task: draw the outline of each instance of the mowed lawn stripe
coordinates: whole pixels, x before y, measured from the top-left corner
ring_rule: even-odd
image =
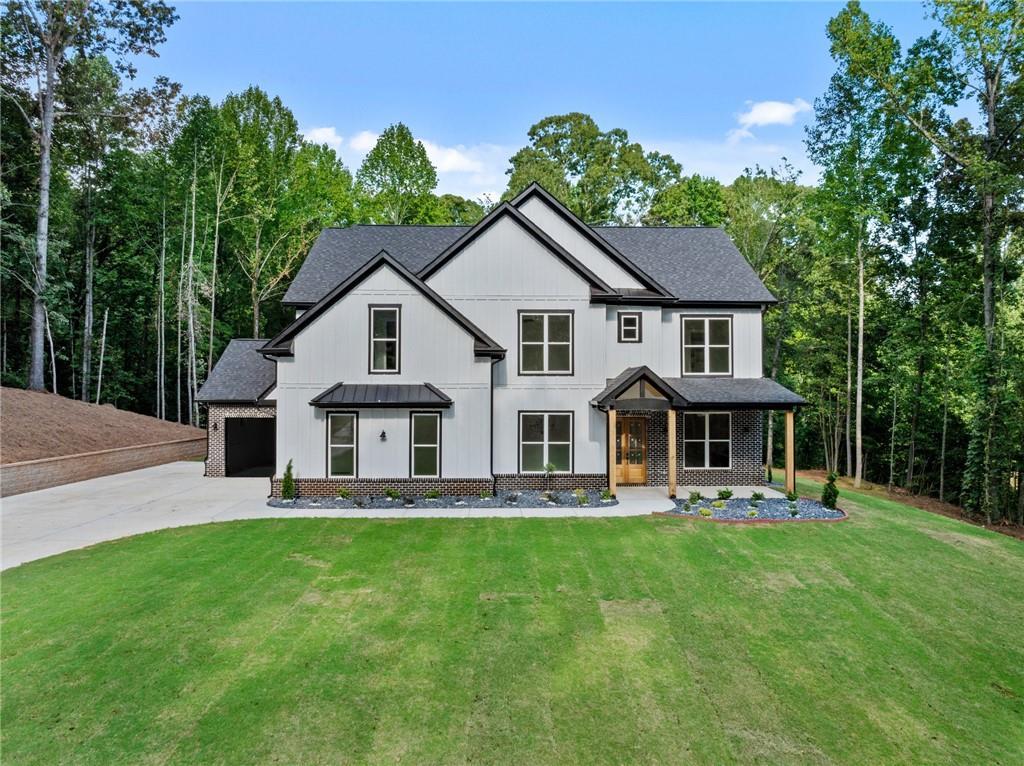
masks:
[[[692,519],[270,520],[174,529],[96,546],[11,569],[3,574],[3,751],[5,764],[96,763],[645,763],[670,762],[861,763],[1016,763],[1024,759],[1024,596],[1017,585],[1024,567],[1021,542],[874,496],[845,494],[841,501],[852,517],[842,523],[731,527]]]

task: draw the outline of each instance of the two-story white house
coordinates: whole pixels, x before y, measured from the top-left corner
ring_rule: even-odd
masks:
[[[696,486],[759,485],[764,482],[762,434],[766,410],[787,410],[787,483],[792,483],[792,413],[804,400],[762,374],[762,314],[775,300],[724,232],[716,228],[587,226],[537,184],[499,206],[474,226],[358,226],[323,231],[284,297],[296,318],[270,340],[232,340],[198,397],[209,406],[208,475],[268,474],[274,495],[291,460],[299,495],[333,495],[341,487],[372,494],[391,486],[409,494],[435,489],[451,495],[546,486],[613,490],[622,485]]]

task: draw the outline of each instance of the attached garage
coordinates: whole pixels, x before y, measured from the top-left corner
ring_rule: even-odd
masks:
[[[276,418],[225,417],[224,424],[225,476],[273,476],[275,467],[275,430]]]
[[[266,340],[237,339],[231,341],[209,375],[197,398],[207,406],[208,449],[205,475],[213,477],[234,476],[238,477],[273,476],[275,468],[276,430],[276,408],[272,393],[276,382],[276,364],[259,353]]]

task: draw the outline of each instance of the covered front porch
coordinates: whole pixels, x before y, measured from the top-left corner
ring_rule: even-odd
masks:
[[[593,407],[607,413],[608,480],[610,493],[617,495],[620,487],[659,488],[663,497],[675,497],[696,490],[707,496],[711,490],[730,489],[735,497],[748,497],[755,491],[771,497],[774,491],[764,486],[763,440],[763,413],[772,410],[785,411],[785,492],[795,492],[795,411],[805,401],[772,380],[763,379],[705,378],[662,378],[645,366],[628,369],[608,383],[608,387],[590,402]]]

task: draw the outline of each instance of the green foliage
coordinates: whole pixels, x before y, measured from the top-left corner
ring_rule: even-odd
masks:
[[[839,493],[838,489],[836,485],[837,475],[835,472],[830,472],[827,477],[827,481],[823,487],[821,498],[821,502],[826,508],[835,509]]]
[[[614,499],[614,496],[609,489],[606,488],[601,490],[601,500],[610,500]]]
[[[373,222],[398,224],[432,223],[436,202],[432,193],[437,185],[437,174],[422,143],[415,139],[407,126],[399,122],[388,127],[365,158],[356,176],[357,183]]]
[[[337,490],[336,497],[339,499],[346,500],[351,499],[352,495],[351,490],[345,487],[342,487]]]
[[[479,494],[480,499],[484,500],[493,498],[493,492],[486,490],[482,490]]]
[[[703,497],[700,491],[694,490],[689,493],[689,503],[694,504],[700,503],[702,501]]]
[[[431,489],[424,492],[424,498],[432,500],[440,498],[440,491],[437,489]]]
[[[759,514],[757,508],[753,508],[747,511],[747,518],[754,518],[758,517]]]
[[[725,192],[721,183],[715,179],[694,174],[656,192],[644,220],[644,225],[695,226],[721,226],[726,223],[728,212]]]
[[[714,500],[711,504],[714,508],[721,509],[725,508],[725,501],[720,499]]]
[[[734,495],[733,491],[727,488],[722,488],[717,491],[717,498],[720,500],[726,500],[730,499]]]
[[[795,492],[790,492],[786,494],[787,500],[791,503],[795,503],[798,498],[798,494]]]
[[[713,516],[713,512],[710,508],[704,507],[699,508],[699,513],[702,517],[709,518]]]
[[[758,491],[754,491],[751,495],[751,500],[754,502],[759,502],[764,500],[765,496],[763,492]]]
[[[293,472],[293,462],[290,458],[282,478],[281,490],[282,498],[288,500],[294,499],[296,495],[296,490]]]
[[[589,504],[589,497],[586,490],[579,488],[574,491],[574,495],[576,499],[578,505],[584,506]]]
[[[384,489],[384,494],[388,499],[393,501],[397,500],[401,497],[401,493],[395,488],[388,487]]]
[[[647,210],[654,194],[678,179],[681,167],[670,157],[656,152],[645,152],[639,144],[629,140],[627,131],[620,129],[602,131],[590,116],[581,112],[546,117],[529,129],[529,146],[518,151],[510,160],[509,183],[503,199],[511,199],[533,182],[538,182],[584,221],[591,224],[607,224],[639,220]]]

